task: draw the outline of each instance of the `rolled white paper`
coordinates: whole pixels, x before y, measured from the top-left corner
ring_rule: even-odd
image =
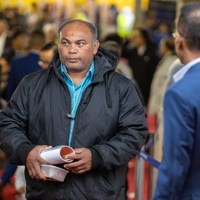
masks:
[[[69,146],[61,145],[48,149],[42,150],[40,154],[43,159],[49,163],[47,164],[60,164],[70,162],[71,162],[74,160],[66,159],[65,156],[70,154],[75,153],[74,149]]]

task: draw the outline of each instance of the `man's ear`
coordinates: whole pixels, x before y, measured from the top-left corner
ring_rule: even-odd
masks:
[[[184,38],[183,37],[179,37],[178,40],[178,44],[177,44],[180,51],[181,49],[181,51],[186,50],[184,49],[188,46],[187,45]]]
[[[93,55],[94,53],[94,56],[97,52],[100,44],[98,40],[97,39],[94,43]]]

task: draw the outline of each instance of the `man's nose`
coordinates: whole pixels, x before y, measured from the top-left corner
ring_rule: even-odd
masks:
[[[70,44],[69,47],[69,52],[72,53],[76,53],[77,51],[77,46],[74,44]]]

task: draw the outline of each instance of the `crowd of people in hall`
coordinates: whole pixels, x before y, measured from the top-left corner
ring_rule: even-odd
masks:
[[[115,71],[126,77],[134,83],[135,89],[145,113],[148,132],[146,143],[153,133],[154,135],[154,142],[144,150],[153,155],[156,160],[161,161],[163,157],[162,147],[163,143],[164,122],[163,115],[163,101],[167,90],[172,84],[174,75],[183,65],[180,61],[180,49],[177,56],[177,47],[174,42],[179,39],[171,37],[175,27],[168,23],[155,18],[156,23],[150,26],[148,23],[148,16],[144,17],[144,22],[134,27],[134,20],[132,31],[129,37],[121,37],[117,31],[117,11],[115,7],[111,6],[113,15],[108,17],[108,28],[112,25],[112,31],[104,30],[105,26],[100,26],[101,22],[96,12],[96,18],[94,22],[99,32],[98,39],[100,42],[100,47],[111,53],[118,61]],[[20,13],[18,8],[8,8],[1,11],[0,16],[0,110],[6,108],[9,102],[22,80],[25,76],[42,70],[46,70],[52,67],[52,59],[56,59],[57,51],[59,44],[59,40],[62,35],[63,28],[61,24],[65,19],[65,13],[62,9],[57,13],[52,11],[53,7],[48,4],[39,9],[34,3],[33,6],[34,12],[27,14]],[[1,195],[0,199],[5,200],[4,190],[7,184],[15,184],[15,194],[14,199],[21,200],[26,199],[25,196],[24,168],[9,163],[5,154],[1,150],[0,155],[1,168],[0,189]],[[126,184],[126,198],[129,200],[134,200],[134,191],[130,188],[129,181]],[[127,175],[135,170],[130,166],[133,166],[134,158],[128,162],[130,167],[127,171]],[[157,177],[157,171],[153,169],[154,179],[153,184],[155,188]],[[90,21],[85,11],[84,13],[84,19]],[[109,93],[106,97],[109,108]],[[62,54],[62,47],[59,47],[60,54]],[[92,150],[92,153],[97,154],[97,150]],[[61,64],[61,70],[64,75],[64,72]],[[162,182],[161,173],[159,181]],[[64,78],[68,85],[67,78]],[[157,196],[160,194],[157,189]],[[96,161],[99,166],[100,164]]]

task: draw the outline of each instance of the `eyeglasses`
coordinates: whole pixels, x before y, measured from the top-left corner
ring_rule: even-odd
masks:
[[[172,37],[175,39],[176,39],[178,35],[181,35],[177,32],[173,32],[175,33],[172,33]]]
[[[172,32],[172,36],[175,40],[178,36],[184,37],[182,38],[186,38],[187,37],[183,34],[177,31],[173,33]]]

